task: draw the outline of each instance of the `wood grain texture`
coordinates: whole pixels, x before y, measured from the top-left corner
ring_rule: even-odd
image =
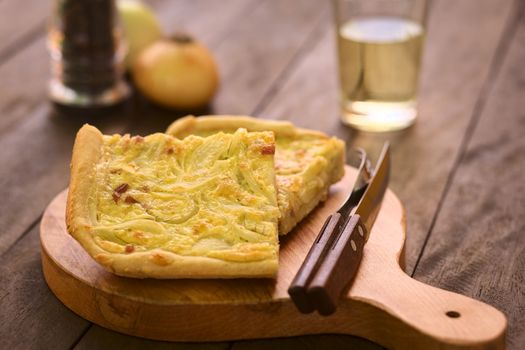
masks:
[[[0,75],[2,83],[0,86],[0,111],[2,115],[0,119],[0,137],[10,132],[14,132],[19,123],[30,117],[35,108],[40,104],[47,103],[46,98],[46,83],[48,78],[49,62],[41,58],[47,57],[45,40],[41,37],[30,44],[19,52],[15,59],[11,59],[0,66]],[[27,84],[30,79],[32,84]]]
[[[170,35],[182,31],[190,34],[210,48],[214,53],[224,40],[228,40],[232,31],[237,30],[235,25],[242,17],[250,17],[257,7],[261,5],[262,1],[252,0],[229,0],[225,2],[205,0],[188,0],[178,1],[155,0],[149,1],[159,20],[166,35]]]
[[[236,341],[230,350],[264,350],[287,349],[315,350],[320,349],[355,350],[379,350],[384,348],[363,338],[340,335],[318,335],[314,336],[308,336],[272,339],[266,339],[247,341]]]
[[[75,342],[78,335],[82,333],[89,323],[64,307],[54,296],[46,285],[42,273],[39,246],[39,229],[35,227],[9,251],[0,258],[0,330],[1,348],[6,349],[65,349]]]
[[[75,350],[90,350],[94,349],[101,350],[112,350],[116,349],[137,350],[147,349],[150,350],[185,350],[189,349],[194,350],[230,350],[230,344],[225,342],[203,343],[191,343],[177,342],[179,343],[148,340],[141,338],[128,336],[94,325],[89,331],[87,335],[80,340],[74,347]]]
[[[38,38],[44,35],[44,33],[52,7],[52,0],[46,0],[34,1],[28,0],[4,0],[0,2],[0,13],[3,17],[0,21],[0,66],[7,61],[16,56],[18,52]]]
[[[482,300],[502,310],[509,317],[508,344],[509,349],[525,349],[525,218],[523,214],[525,210],[525,99],[525,72],[522,67],[525,60],[525,19],[522,6],[521,17],[516,24],[509,50],[494,86],[479,117],[479,122],[466,149],[459,167],[454,175],[453,181],[415,276],[423,281]]]
[[[287,294],[287,289],[328,214],[336,210],[345,199],[356,171],[347,167],[347,174],[341,182],[334,186],[326,203],[318,208],[292,233],[281,240],[278,279],[196,280],[144,280],[119,277],[108,272],[95,262],[66,231],[64,219],[65,191],[57,196],[46,210],[41,225],[42,259],[44,275],[50,288],[64,304],[80,315],[102,326],[128,334],[155,339],[183,341],[215,341],[326,333],[351,334],[367,338],[393,349],[403,349],[408,345],[415,349],[484,349],[488,347],[502,349],[506,322],[504,316],[496,309],[472,299],[425,285],[407,276],[399,266],[405,239],[403,207],[392,192],[387,193],[366,247],[360,268],[351,287],[341,299],[336,313],[329,317],[312,314],[305,315],[298,312]],[[455,312],[459,317],[448,317]]]
[[[459,150],[462,137],[465,132],[477,98],[488,76],[493,56],[504,31],[505,24],[512,16],[514,9],[512,0],[494,2],[490,0],[442,0],[433,2],[430,14],[423,64],[419,102],[419,117],[415,126],[404,132],[381,134],[358,132],[342,126],[339,119],[335,40],[332,25],[328,21],[313,47],[295,66],[288,79],[282,83],[271,102],[261,111],[261,115],[268,118],[290,120],[300,126],[319,129],[330,134],[334,134],[346,140],[349,147],[358,146],[365,148],[374,160],[378,155],[385,140],[391,141],[393,162],[391,185],[406,206],[408,215],[407,271],[412,271],[431,224],[447,179]]]
[[[267,92],[271,89],[272,85],[287,68],[308,38],[317,23],[328,18],[328,3],[321,3],[316,0],[302,0],[299,7],[296,0],[282,0],[280,1],[263,1],[261,5],[256,8],[250,16],[239,20],[236,27],[230,34],[236,40],[225,40],[215,51],[221,72],[222,82],[218,97],[213,104],[213,113],[218,114],[251,114]]]

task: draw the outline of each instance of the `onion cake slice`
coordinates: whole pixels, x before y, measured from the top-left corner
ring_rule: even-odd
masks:
[[[242,128],[233,133],[216,133],[208,137],[192,136],[181,140],[166,134],[158,133],[144,137],[124,135],[104,135],[93,126],[85,125],[78,131],[73,151],[66,217],[68,231],[98,263],[117,275],[142,278],[214,278],[275,277],[278,264],[278,242],[277,227],[279,215],[275,185],[274,157],[275,145],[273,132],[248,132]]]

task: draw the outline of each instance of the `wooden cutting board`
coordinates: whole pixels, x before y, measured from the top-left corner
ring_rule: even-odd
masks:
[[[212,341],[263,338],[325,333],[350,334],[366,338],[391,349],[503,349],[506,324],[505,316],[493,307],[467,297],[432,287],[411,278],[402,271],[406,224],[404,210],[394,192],[388,191],[364,252],[364,257],[354,283],[341,300],[337,312],[326,318],[315,313],[304,315],[296,310],[287,293],[287,289],[328,214],[336,210],[345,198],[353,182],[356,171],[348,166],[345,178],[331,189],[329,199],[305,219],[292,233],[281,239],[280,264],[277,280],[262,279],[214,280],[142,280],[120,277],[107,272],[94,261],[66,231],[64,214],[67,191],[59,194],[46,209],[41,224],[41,249],[44,276],[50,288],[66,306],[84,318],[104,327],[128,334],[153,339],[177,341]]]

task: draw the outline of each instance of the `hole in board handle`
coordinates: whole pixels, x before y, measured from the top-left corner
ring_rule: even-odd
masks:
[[[462,315],[459,312],[455,311],[447,311],[446,314],[448,317],[453,318],[458,318]]]

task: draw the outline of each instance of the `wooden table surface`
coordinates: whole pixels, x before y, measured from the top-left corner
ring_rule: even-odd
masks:
[[[391,187],[405,204],[408,216],[407,273],[426,283],[466,295],[492,305],[506,314],[509,322],[507,345],[509,349],[525,349],[525,2],[521,0],[434,0],[431,6],[420,91],[419,117],[415,126],[405,132],[376,135],[353,131],[341,125],[338,118],[337,83],[334,38],[329,2],[316,0],[150,0],[167,31],[187,30],[208,45],[217,59],[221,74],[221,90],[206,114],[248,114],[271,119],[287,119],[303,127],[318,129],[345,139],[349,147],[359,144],[374,156],[385,139],[393,143],[393,169]],[[69,161],[75,132],[86,120],[108,133],[144,134],[164,130],[169,123],[183,114],[157,108],[142,98],[136,96],[120,113],[91,119],[58,115],[48,101],[46,86],[49,76],[49,59],[46,51],[45,28],[51,1],[0,0],[0,338],[3,349],[33,348],[74,349],[110,348],[197,349],[269,349],[290,347],[336,349],[379,349],[378,345],[350,336],[328,335],[204,344],[156,342],[123,335],[98,327],[72,313],[57,300],[47,287],[42,275],[39,246],[39,224],[43,210],[52,198],[67,186]]]

